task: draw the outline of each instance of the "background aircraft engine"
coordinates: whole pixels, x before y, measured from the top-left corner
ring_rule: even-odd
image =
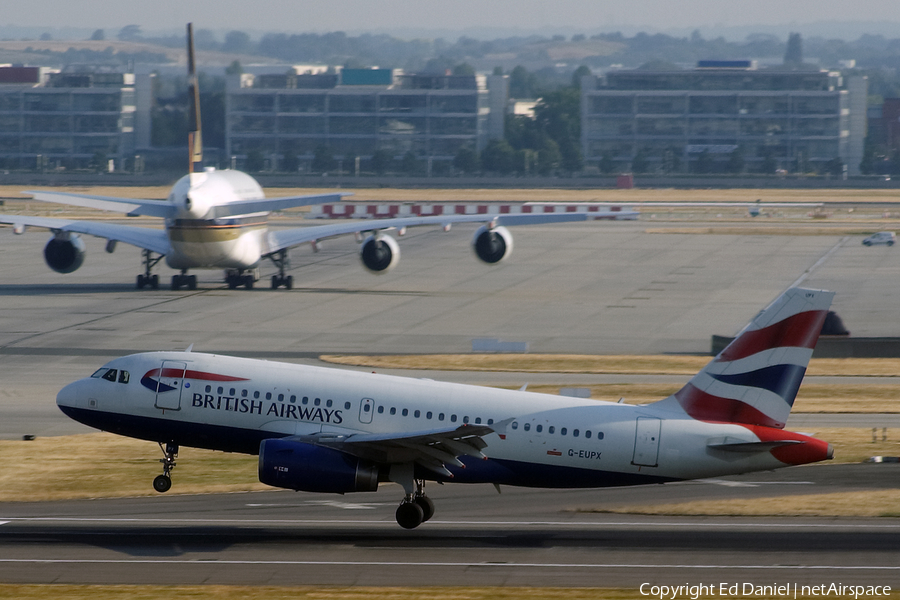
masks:
[[[259,457],[259,480],[264,484],[276,487],[302,491],[328,493],[341,493],[371,491],[376,491],[378,484],[378,469],[376,465],[337,450],[300,442],[281,439],[268,439],[261,442]]]
[[[476,232],[471,243],[478,258],[484,262],[491,264],[497,263],[509,256],[513,248],[513,241],[511,233],[505,227],[501,226],[491,228],[487,226],[482,226]]]
[[[75,271],[83,264],[86,248],[84,243],[80,236],[66,232],[61,232],[50,239],[44,249],[44,257],[47,264],[50,268],[59,273],[70,273]]]
[[[365,267],[370,271],[374,273],[383,273],[393,268],[399,262],[400,254],[400,247],[392,237],[381,234],[368,236],[360,247],[360,257]]]

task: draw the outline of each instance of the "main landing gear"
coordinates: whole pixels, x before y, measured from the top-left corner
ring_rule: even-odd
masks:
[[[159,461],[163,464],[163,474],[157,476],[153,481],[153,488],[160,493],[164,493],[168,491],[172,485],[170,473],[176,465],[175,459],[177,456],[179,448],[178,445],[171,442],[166,443],[164,447],[160,441],[159,445],[165,457]]]
[[[142,262],[145,269],[145,273],[137,275],[136,284],[137,289],[142,289],[146,286],[156,290],[159,286],[159,276],[151,273],[151,269],[163,258],[163,254],[154,258],[153,253],[149,250],[144,249],[142,252]]]
[[[235,289],[240,286],[244,286],[248,290],[252,290],[257,277],[252,272],[249,274],[245,274],[243,270],[231,269],[226,272],[225,281],[229,288],[230,289]]]
[[[282,286],[289,290],[292,289],[293,279],[292,275],[285,275],[286,268],[289,267],[290,263],[287,250],[283,249],[275,253],[266,256],[272,261],[279,271],[277,275],[272,275],[271,284],[272,289],[277,289]]]
[[[424,490],[425,481],[421,479],[415,479],[415,491],[407,495],[401,503],[396,512],[396,519],[398,524],[405,529],[413,529],[417,527],[422,523],[427,521],[434,515],[435,507],[433,501],[425,495]]]
[[[174,290],[178,290],[182,287],[185,287],[190,290],[195,290],[197,286],[197,275],[187,275],[187,269],[182,269],[181,274],[172,276],[171,289]]]

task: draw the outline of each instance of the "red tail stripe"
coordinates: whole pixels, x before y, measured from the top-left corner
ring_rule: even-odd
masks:
[[[702,421],[758,425],[779,429],[783,428],[785,424],[778,422],[752,406],[742,401],[715,396],[702,391],[689,383],[674,395],[682,407],[692,418]]]
[[[751,431],[763,442],[772,441],[793,440],[803,442],[802,444],[794,444],[773,448],[770,453],[783,463],[797,465],[821,461],[829,458],[829,444],[822,440],[791,432],[750,425],[746,427]]]
[[[716,362],[732,361],[747,357],[767,349],[779,347],[791,347],[814,348],[822,327],[827,311],[823,310],[816,310],[795,314],[779,322],[758,330],[744,332],[737,338],[717,357]]]

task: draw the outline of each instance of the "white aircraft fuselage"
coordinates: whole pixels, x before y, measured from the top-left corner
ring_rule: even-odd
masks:
[[[446,464],[449,475],[416,468],[421,478],[470,483],[492,483],[540,487],[599,487],[711,477],[782,467],[830,458],[830,447],[824,441],[770,427],[701,421],[654,404],[640,406],[368,373],[187,352],[155,352],[128,356],[108,362],[104,368],[128,372],[128,383],[104,380],[100,375],[70,383],[58,395],[58,405],[69,417],[96,428],[136,438],[257,455],[261,441],[272,438],[393,434],[468,425],[486,425],[496,430],[485,437],[484,459],[461,455],[463,466]],[[710,443],[754,444],[787,437],[797,442],[776,452],[734,452],[710,449]]]
[[[167,199],[176,207],[175,216],[166,219],[165,226],[171,249],[166,256],[166,262],[171,268],[184,270],[202,268],[243,270],[257,268],[267,248],[267,212],[209,218],[208,214],[213,207],[246,200],[264,200],[264,193],[255,179],[243,172],[232,170],[221,171],[209,169],[202,173],[183,176],[173,187]]]

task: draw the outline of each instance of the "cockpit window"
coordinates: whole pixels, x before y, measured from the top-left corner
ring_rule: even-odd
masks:
[[[92,374],[90,378],[100,378],[104,375],[105,375],[108,370],[108,369],[104,367],[99,369]]]
[[[117,376],[117,369],[109,369],[103,376],[102,374],[102,379],[113,382],[116,382]]]
[[[121,383],[125,384],[129,383],[130,377],[129,371],[121,370],[119,371],[118,382]]]

